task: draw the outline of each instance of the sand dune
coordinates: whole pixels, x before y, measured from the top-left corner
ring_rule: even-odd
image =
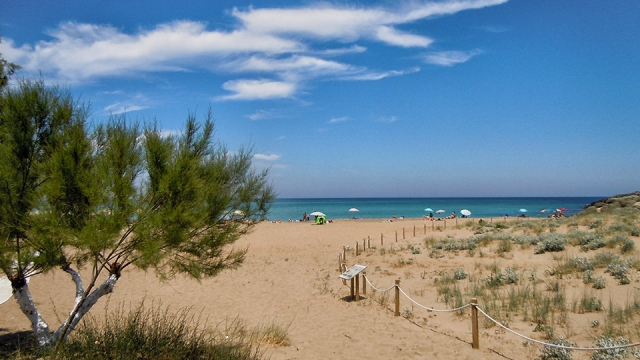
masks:
[[[249,246],[249,252],[243,267],[200,282],[179,277],[163,284],[153,274],[135,270],[126,270],[112,294],[102,299],[91,313],[100,317],[105,306],[113,308],[124,302],[133,306],[143,300],[177,309],[189,307],[207,317],[209,325],[237,319],[252,327],[274,323],[289,327],[291,346],[267,348],[265,353],[273,359],[324,359],[331,358],[392,359],[434,358],[443,359],[515,359],[534,358],[539,355],[539,348],[495,327],[487,327],[481,320],[480,335],[480,349],[472,349],[470,310],[463,313],[436,313],[423,310],[402,296],[400,309],[403,316],[395,317],[393,311],[393,292],[389,293],[387,305],[380,305],[381,296],[370,289],[360,302],[350,299],[350,288],[339,279],[338,258],[344,246],[354,247],[369,237],[373,248],[357,256],[349,249],[346,261],[349,266],[357,263],[367,266],[367,276],[376,287],[387,288],[397,279],[401,279],[401,288],[422,305],[443,309],[449,308],[437,293],[434,283],[442,269],[464,268],[469,273],[489,274],[487,268],[493,264],[503,267],[514,266],[522,270],[535,268],[539,277],[554,264],[553,254],[533,255],[533,250],[515,250],[504,256],[498,256],[495,251],[496,243],[473,255],[463,252],[446,254],[439,258],[432,258],[424,244],[424,237],[470,237],[472,231],[462,227],[456,228],[453,220],[433,224],[419,219],[405,219],[392,222],[380,220],[343,220],[320,226],[307,223],[259,223],[254,231],[237,242],[237,247]],[[58,324],[56,313],[66,314],[73,301],[74,286],[65,273],[59,271],[33,278],[30,287],[37,304],[52,327]],[[0,305],[0,326],[3,333],[29,329],[29,323],[11,298],[7,303]],[[534,325],[515,316],[509,327],[540,339],[542,334],[532,332]],[[585,291],[579,279],[572,279],[566,285],[577,297]],[[575,330],[571,341],[582,341],[582,346],[593,346],[590,336]],[[573,329],[584,329],[598,314],[575,319]],[[610,286],[600,295],[627,296],[631,287],[615,290]],[[420,250],[412,252],[409,245]],[[380,245],[381,234],[385,243]]]

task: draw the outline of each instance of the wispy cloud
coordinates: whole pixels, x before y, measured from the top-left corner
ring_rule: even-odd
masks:
[[[266,161],[274,161],[280,159],[281,155],[271,154],[254,154],[254,159]]]
[[[398,119],[396,116],[390,116],[386,117],[380,117],[378,120],[378,121],[386,124],[390,124],[395,122],[399,120]]]
[[[255,112],[245,116],[248,118],[255,121],[259,120],[270,119],[275,118],[280,116],[272,111],[264,110],[259,110]]]
[[[483,52],[479,49],[475,49],[469,52],[457,51],[450,51],[436,52],[430,53],[425,56],[425,61],[430,64],[449,67],[458,64],[466,62],[477,55],[481,54]]]
[[[376,80],[380,80],[389,77],[406,75],[407,74],[414,73],[420,71],[420,67],[416,67],[406,70],[398,71],[400,70],[394,70],[382,72],[368,72],[356,75],[346,76],[345,79],[350,80],[372,81]]]
[[[330,119],[328,122],[328,123],[333,124],[348,121],[350,118],[347,116],[342,116],[344,117],[339,117]]]
[[[9,60],[23,66],[23,72],[35,74],[41,72],[46,78],[70,84],[79,84],[112,77],[143,76],[148,73],[212,71],[228,74],[243,74],[240,79],[231,80],[220,85],[230,93],[217,99],[222,100],[250,100],[294,97],[304,86],[304,82],[327,78],[353,80],[379,80],[389,76],[405,75],[414,71],[391,69],[371,70],[365,65],[354,65],[326,58],[365,52],[367,48],[356,42],[375,42],[394,47],[425,49],[435,40],[423,34],[406,32],[398,28],[403,25],[463,11],[501,4],[508,0],[449,0],[437,2],[414,1],[384,6],[347,6],[325,2],[290,8],[259,8],[233,9],[229,14],[235,22],[232,29],[216,29],[203,22],[185,20],[172,22],[128,32],[111,25],[67,22],[48,32],[51,39],[33,44],[18,45],[6,38],[0,45],[0,52]],[[447,66],[466,61],[478,53],[451,52],[429,53],[425,59],[428,63]],[[337,42],[344,44],[344,48],[326,48]]]
[[[104,113],[116,115],[119,114],[132,112],[142,110],[149,108],[149,100],[145,96],[140,94],[136,94],[136,95],[126,100],[116,102],[112,104],[106,106],[103,110]],[[124,93],[117,91],[110,93],[113,95],[123,95]]]
[[[219,97],[219,100],[254,100],[259,99],[261,100],[279,98],[287,98],[293,95],[296,89],[296,84],[269,80],[264,79],[260,80],[242,79],[244,80],[237,80],[229,81],[223,84],[223,88],[233,93],[234,94]]]

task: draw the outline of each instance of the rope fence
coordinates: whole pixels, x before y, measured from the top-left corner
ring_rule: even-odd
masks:
[[[362,284],[363,294],[366,294],[366,283],[370,286],[373,291],[385,293],[395,288],[395,316],[399,316],[400,294],[404,295],[409,301],[417,306],[430,312],[456,312],[471,306],[472,330],[472,347],[479,350],[479,341],[478,312],[496,325],[509,332],[528,341],[547,347],[579,351],[606,351],[634,347],[640,346],[640,342],[608,347],[579,347],[556,344],[540,341],[519,333],[507,327],[487,314],[477,303],[477,298],[472,298],[470,303],[451,309],[437,309],[423,305],[410,297],[400,286],[400,280],[395,280],[395,284],[385,289],[381,289],[375,286],[364,272],[352,278],[351,295],[357,301],[361,300],[359,296],[354,296],[354,278],[357,283],[361,276],[363,279]],[[346,263],[344,267],[346,270]]]

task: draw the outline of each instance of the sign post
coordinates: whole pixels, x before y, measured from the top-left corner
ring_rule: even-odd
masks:
[[[345,280],[351,280],[351,297],[356,299],[357,302],[360,298],[359,293],[359,289],[355,289],[359,286],[358,282],[359,278],[359,274],[366,269],[366,266],[357,264],[352,267],[340,275],[340,279]],[[354,284],[354,280],[357,282]]]

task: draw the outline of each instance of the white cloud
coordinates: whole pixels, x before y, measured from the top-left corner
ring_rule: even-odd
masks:
[[[147,109],[149,107],[144,106],[132,105],[128,105],[121,103],[116,103],[105,107],[104,111],[110,114],[116,115],[117,114],[128,113],[141,110]]]
[[[330,123],[332,124],[337,123],[344,122],[349,120],[349,117],[347,116],[342,116],[344,117],[339,117],[330,119],[329,122]]]
[[[254,154],[254,159],[268,161],[273,161],[277,160],[282,156],[280,155],[272,154],[266,155],[268,154]]]
[[[354,42],[371,41],[406,48],[426,48],[434,41],[426,35],[410,33],[400,30],[400,26],[431,18],[503,3],[508,0],[449,0],[433,2],[417,0],[399,4],[390,1],[388,6],[345,6],[327,2],[291,8],[234,9],[230,14],[236,22],[232,30],[211,28],[208,23],[193,21],[176,21],[129,32],[109,25],[67,22],[48,32],[50,40],[19,46],[6,38],[0,45],[0,52],[9,60],[23,66],[23,72],[34,74],[41,72],[48,79],[71,84],[85,83],[108,77],[143,76],[148,73],[169,72],[214,71],[229,73],[261,73],[275,80],[253,80],[241,79],[228,81],[221,86],[234,93],[219,99],[258,99],[289,98],[302,88],[304,82],[320,78],[332,77],[347,80],[376,80],[405,74],[415,71],[383,70],[374,73],[364,65],[353,65],[324,58],[365,52],[367,48]],[[478,53],[443,52],[428,54],[425,59],[429,63],[447,66],[466,61]],[[326,48],[336,41],[343,43],[345,48]]]
[[[312,51],[312,53],[317,53],[318,55],[329,56],[338,56],[342,55],[347,54],[361,53],[366,51],[367,49],[366,47],[358,45],[354,45],[348,48],[330,49],[323,50],[317,51]]]
[[[468,52],[458,51],[447,51],[430,53],[425,56],[425,61],[431,64],[443,66],[452,66],[458,64],[463,63],[469,60],[475,56],[481,54],[482,50],[476,49]]]
[[[401,76],[406,74],[413,73],[420,71],[419,66],[414,68],[402,71],[394,70],[383,72],[367,72],[362,74],[350,76],[346,77],[346,79],[351,80],[360,80],[365,81],[378,80],[389,77],[396,76]]]
[[[379,118],[379,121],[383,123],[390,124],[395,122],[398,121],[397,117],[395,116],[391,116],[387,117],[383,117]]]
[[[295,92],[296,88],[296,84],[284,82],[267,80],[259,80],[243,79],[225,82],[223,85],[223,89],[233,92],[234,94],[220,97],[219,100],[249,100],[262,99],[285,98],[291,97]]]
[[[302,78],[313,78],[321,76],[350,73],[354,73],[362,70],[349,65],[344,64],[315,57],[294,55],[286,58],[278,58],[259,56],[254,56],[226,66],[237,72],[254,72],[277,73],[280,77],[292,81],[296,81]]]
[[[119,114],[132,112],[142,110],[149,108],[149,101],[143,94],[137,94],[128,99],[123,101],[119,101],[107,106],[103,110],[103,112],[114,115]],[[109,93],[112,95],[121,95],[124,93],[118,91]]]
[[[258,120],[270,119],[275,117],[279,117],[278,115],[271,111],[263,110],[258,110],[252,114],[245,116],[248,118],[255,121]]]
[[[160,133],[161,138],[176,137],[182,136],[183,132],[182,130],[161,130]]]
[[[39,71],[55,73],[60,78],[73,82],[104,76],[120,76],[134,73],[138,71],[148,72],[167,71],[186,71],[194,60],[202,56],[219,56],[257,52],[269,54],[274,53],[289,53],[303,50],[304,46],[296,41],[270,35],[243,31],[224,32],[218,31],[207,31],[203,23],[188,21],[177,21],[131,35],[122,32],[110,26],[66,22],[49,34],[55,39],[51,41],[41,41],[32,48],[27,46],[15,50],[11,54],[13,59],[31,73]]]
[[[403,47],[426,47],[430,45],[433,41],[432,39],[425,37],[417,35],[408,34],[400,32],[395,29],[391,27],[386,26],[382,26],[378,28],[376,34],[377,38],[386,43]]]

